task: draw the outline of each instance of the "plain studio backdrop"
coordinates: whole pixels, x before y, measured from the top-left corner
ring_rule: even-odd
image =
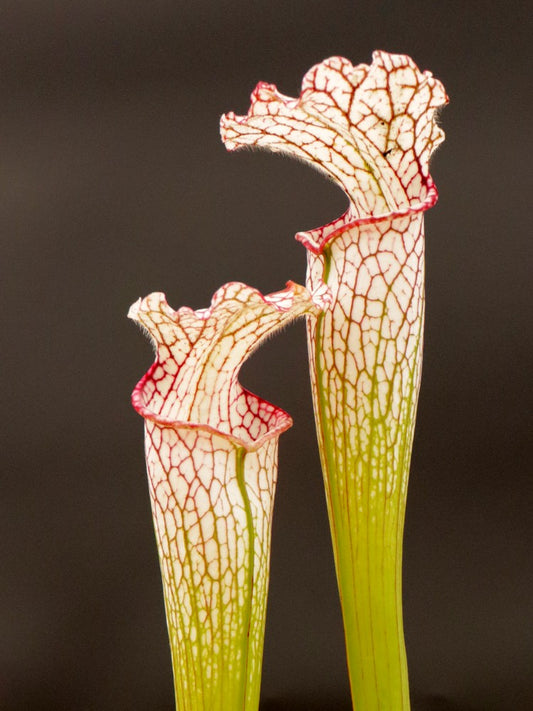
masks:
[[[171,306],[205,307],[222,283],[239,279],[268,293],[305,278],[305,252],[292,235],[334,219],[347,204],[340,190],[303,164],[262,152],[227,153],[219,140],[218,119],[224,111],[247,112],[250,92],[260,79],[275,83],[284,94],[296,96],[306,69],[334,53],[368,64],[374,49],[405,53],[445,83],[451,102],[439,119],[448,137],[431,164],[441,200],[427,215],[427,301],[424,369],[408,500],[404,561],[405,624],[414,711],[526,711],[533,708],[533,617],[531,383],[531,80],[528,2],[326,0],[4,0],[0,4],[0,170],[2,349],[2,466],[0,506],[0,709],[9,711],[170,711],[173,707],[171,668],[143,456],[142,420],[129,405],[130,391],[152,362],[152,347],[126,315],[130,303],[154,290],[164,291]],[[301,321],[267,343],[245,366],[241,379],[248,388],[291,412],[296,424],[281,440],[263,683],[263,710],[349,710],[343,639],[309,392],[304,325]]]

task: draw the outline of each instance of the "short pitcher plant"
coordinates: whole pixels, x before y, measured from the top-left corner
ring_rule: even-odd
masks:
[[[224,115],[221,121],[222,138],[229,151],[252,145],[302,158],[337,182],[350,200],[346,213],[328,225],[295,235],[308,251],[307,293],[291,285],[285,293],[259,298],[273,328],[287,318],[307,313],[309,361],[317,431],[343,617],[354,711],[408,711],[410,704],[402,614],[402,546],[407,488],[421,371],[424,307],[424,211],[436,204],[437,192],[428,170],[429,157],[445,136],[435,121],[436,110],[448,101],[441,83],[406,56],[374,52],[372,65],[355,65],[337,56],[313,67],[304,78],[300,98],[283,97],[272,84],[258,84],[247,116]],[[147,420],[147,456],[174,660],[178,709],[257,709],[268,564],[270,517],[275,474],[275,440],[289,422],[271,406],[261,405],[228,376],[228,363],[238,364],[265,333],[266,314],[244,317],[247,325],[231,335],[213,350],[211,376],[205,366],[209,358],[190,357],[203,319],[216,319],[216,302],[207,312],[172,311],[155,295],[133,307],[133,316],[150,331],[160,348],[158,360],[134,393],[134,404]],[[214,649],[230,652],[232,662],[217,663]],[[259,464],[259,442],[274,449]],[[227,694],[222,701],[202,695],[208,689]],[[190,705],[188,698],[193,689],[204,704]],[[254,452],[248,470],[239,463]],[[280,311],[278,299],[292,303]],[[220,387],[228,379],[236,390]]]
[[[291,320],[306,313],[316,314],[319,310],[304,288],[290,282],[285,290],[266,296],[241,283],[228,283],[216,292],[209,309],[194,311],[185,307],[173,312],[162,293],[154,293],[133,305],[128,315],[147,330],[157,349],[155,362],[133,392],[133,405],[145,420],[145,444],[150,493],[161,568],[174,675],[176,704],[180,711],[258,710],[270,553],[270,533],[277,472],[277,446],[279,435],[293,424],[288,414],[239,386],[238,374],[243,361],[265,338]]]

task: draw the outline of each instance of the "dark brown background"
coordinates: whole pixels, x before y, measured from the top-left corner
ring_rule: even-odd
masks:
[[[407,53],[444,82],[452,101],[440,119],[448,136],[431,169],[442,197],[427,217],[427,319],[425,364],[409,496],[405,550],[405,618],[414,710],[525,711],[533,708],[531,402],[531,231],[530,227],[531,73],[527,2],[391,2],[340,0],[32,0],[0,2],[0,211],[3,405],[0,516],[0,708],[6,711],[165,711],[173,707],[170,663],[142,452],[142,422],[129,405],[130,391],[152,361],[150,346],[125,316],[131,302],[155,289],[165,291],[171,306],[206,307],[214,290],[227,280],[242,280],[267,292],[281,288],[287,279],[305,280],[305,254],[292,235],[337,217],[346,202],[338,190],[302,164],[263,153],[226,154],[218,135],[218,116],[226,110],[247,111],[249,93],[259,79],[275,82],[283,93],[296,95],[305,70],[332,53],[367,63],[374,48]],[[300,323],[267,344],[243,370],[243,383],[293,414],[296,425],[282,440],[264,671],[264,711],[349,709],[342,636],[307,380],[304,326]]]

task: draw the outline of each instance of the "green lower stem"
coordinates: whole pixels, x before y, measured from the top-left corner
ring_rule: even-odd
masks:
[[[370,509],[365,518],[361,516],[354,531],[346,530],[344,526],[337,527],[335,543],[339,586],[343,613],[348,664],[354,709],[365,711],[407,711],[409,707],[409,694],[407,666],[403,632],[401,577],[401,543],[398,539],[398,522],[396,517]],[[337,522],[342,518],[342,512],[337,511],[334,515]]]

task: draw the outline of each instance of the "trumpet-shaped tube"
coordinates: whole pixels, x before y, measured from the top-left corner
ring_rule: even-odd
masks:
[[[254,711],[258,708],[269,568],[271,522],[277,471],[277,445],[279,435],[293,424],[288,414],[245,390],[238,382],[238,372],[245,358],[271,333],[297,316],[319,310],[304,288],[289,282],[285,290],[266,296],[241,283],[228,283],[215,293],[210,308],[196,311],[185,307],[173,312],[162,293],[154,293],[133,305],[128,315],[147,330],[157,348],[156,361],[133,391],[133,405],[145,420],[145,445],[151,502],[163,581],[166,615],[172,655],[176,703],[178,711]]]
[[[420,72],[410,57],[375,51],[372,65],[353,66],[347,59],[333,57],[312,68],[305,77],[299,99],[282,96],[273,85],[258,84],[247,116],[225,115],[221,122],[222,136],[229,150],[253,144],[302,158],[338,182],[350,200],[345,214],[328,225],[295,236],[308,250],[308,289],[328,287],[332,301],[315,322],[308,321],[309,354],[315,413],[345,632],[353,705],[359,711],[404,711],[410,707],[402,615],[401,584],[402,541],[407,485],[421,369],[424,301],[424,255],[423,212],[434,204],[438,196],[428,172],[428,158],[444,136],[434,119],[435,109],[448,101],[442,85],[428,72]]]

